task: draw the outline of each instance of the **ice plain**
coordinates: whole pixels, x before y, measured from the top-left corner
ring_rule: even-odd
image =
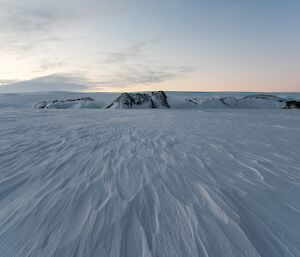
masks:
[[[53,256],[60,257],[83,256],[88,257],[183,256],[208,256],[212,257],[247,256],[277,257],[300,256],[300,110],[262,109],[189,109],[184,102],[177,109],[125,110],[86,109],[74,110],[37,110],[32,108],[36,102],[50,99],[48,94],[27,94],[23,95],[0,95],[0,110],[0,256],[6,257]],[[118,94],[98,94],[94,96],[104,108]],[[178,94],[173,103],[187,97]],[[55,97],[66,97],[65,93],[56,93]]]

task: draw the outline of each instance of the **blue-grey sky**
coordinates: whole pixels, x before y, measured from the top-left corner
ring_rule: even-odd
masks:
[[[213,91],[300,91],[300,0],[294,0],[163,0],[0,0],[0,89],[15,91],[45,91],[58,90],[81,91],[119,91],[172,90]]]

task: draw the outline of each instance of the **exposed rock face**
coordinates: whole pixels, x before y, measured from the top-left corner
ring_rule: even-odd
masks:
[[[232,108],[237,106],[238,102],[238,99],[235,97],[222,97],[224,98],[220,98],[220,101],[225,105]]]
[[[131,108],[134,106],[140,106],[140,107],[144,106],[150,108],[154,108],[154,106],[153,102],[151,98],[148,94],[134,93],[122,93],[119,97],[112,102],[107,108],[110,108],[115,107],[116,109],[123,108]]]
[[[57,100],[45,101],[38,103],[35,107],[35,108],[40,109],[50,109],[48,108],[57,109],[66,109],[80,107],[85,106],[94,102],[94,99],[90,97],[84,97],[86,98],[82,98],[63,100]]]
[[[287,101],[286,104],[286,108],[289,109],[300,109],[300,101]]]
[[[157,91],[159,92],[152,92],[151,94],[141,93],[123,93],[117,98],[108,106],[105,108],[120,109],[128,109],[132,108],[137,109],[158,108],[170,108],[170,106],[168,102],[166,94],[162,91]]]
[[[164,91],[159,91],[157,92],[152,92],[152,94],[151,99],[152,99],[155,106],[155,108],[160,108],[162,106],[168,108],[170,108],[170,106],[168,102],[167,97]]]

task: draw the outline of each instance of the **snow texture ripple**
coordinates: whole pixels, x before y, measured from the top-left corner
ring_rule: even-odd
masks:
[[[143,257],[206,256],[215,257],[244,256],[285,257],[300,256],[300,136],[300,113],[296,110],[206,110],[125,110],[1,110],[0,118],[0,257],[100,257]]]

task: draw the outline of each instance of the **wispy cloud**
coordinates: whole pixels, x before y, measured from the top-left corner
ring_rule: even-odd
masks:
[[[180,65],[177,66],[161,60],[156,60],[151,57],[146,48],[151,48],[151,46],[163,40],[162,38],[156,38],[146,41],[138,42],[128,47],[115,52],[100,53],[100,55],[105,57],[100,62],[106,65],[112,65],[115,69],[109,73],[109,85],[116,87],[123,87],[136,85],[155,84],[167,81],[176,78],[188,76],[188,74],[194,71],[194,68],[190,66]]]
[[[13,1],[0,3],[0,51],[8,53],[8,51],[21,57],[38,48],[42,51],[44,45],[62,40],[61,36],[58,32],[62,24],[66,24],[65,17],[58,9],[42,5],[25,4],[25,2],[16,2]]]
[[[0,86],[0,92],[32,92],[53,91],[81,91],[85,90],[89,88],[89,81],[82,77],[77,76],[70,74],[52,74],[52,75],[41,77],[26,81],[22,81],[10,84],[4,86]]]
[[[22,33],[41,32],[49,30],[49,26],[50,27],[58,23],[59,17],[58,12],[48,8],[44,8],[35,6],[25,6],[27,5],[20,6],[15,4],[7,3],[0,3],[0,15],[1,23],[0,27],[2,31],[7,32]]]
[[[0,84],[7,84],[17,82],[17,80],[7,79],[0,79]]]
[[[155,38],[150,40],[136,43],[128,47],[115,52],[103,52],[99,53],[97,53],[104,57],[101,61],[106,64],[120,63],[124,63],[124,62],[136,60],[140,58],[144,58],[147,57],[143,53],[143,51],[146,47],[156,43],[162,40],[162,38]]]
[[[69,60],[67,59],[61,60],[57,60],[51,61],[53,60],[47,60],[45,59],[40,61],[40,64],[36,72],[46,72],[50,70],[56,69],[57,68],[66,67],[70,65]]]
[[[121,71],[111,75],[112,79],[110,84],[117,87],[122,86],[122,87],[127,86],[137,85],[154,84],[164,82],[176,78],[184,77],[189,73],[193,71],[192,67],[183,66],[179,67],[165,66],[154,66],[140,65],[142,66],[130,67],[126,68]]]
[[[20,81],[1,79],[8,84],[5,88],[1,86],[2,90],[9,87],[13,90],[26,91],[47,91],[68,90],[75,91],[129,87],[133,85],[154,84],[185,76],[192,72],[192,68],[171,64],[158,58],[156,54],[149,54],[163,41],[163,37],[155,37],[145,40],[137,41],[128,46],[119,49],[106,51],[105,47],[93,48],[94,52],[90,51],[89,44],[94,45],[93,41],[84,39],[85,34],[78,33],[80,29],[88,31],[87,36],[94,37],[86,25],[98,25],[104,18],[111,19],[111,16],[122,13],[126,13],[126,1],[120,0],[111,1],[107,0],[78,0],[74,1],[68,0],[64,1],[56,0],[42,2],[38,0],[0,0],[0,53],[4,53],[14,59],[20,70],[19,74],[30,73],[29,77],[38,77],[32,80]],[[181,0],[163,0],[163,2],[175,7]],[[13,78],[13,64],[6,72],[9,76],[5,78]],[[82,48],[89,53],[83,55]],[[29,63],[30,67],[23,65]],[[98,36],[97,41],[102,37]],[[20,76],[15,78],[20,80]]]
[[[193,68],[187,66],[175,67],[171,67],[162,66],[157,68],[146,66],[142,66],[138,67],[129,67],[123,70],[112,73],[108,75],[98,75],[94,76],[94,79],[90,79],[86,76],[80,73],[72,74],[54,74],[25,81],[14,82],[7,80],[1,81],[8,84],[0,87],[0,92],[30,92],[53,91],[83,91],[106,90],[117,88],[123,88],[148,84],[154,84],[185,76],[189,73],[193,71]]]

